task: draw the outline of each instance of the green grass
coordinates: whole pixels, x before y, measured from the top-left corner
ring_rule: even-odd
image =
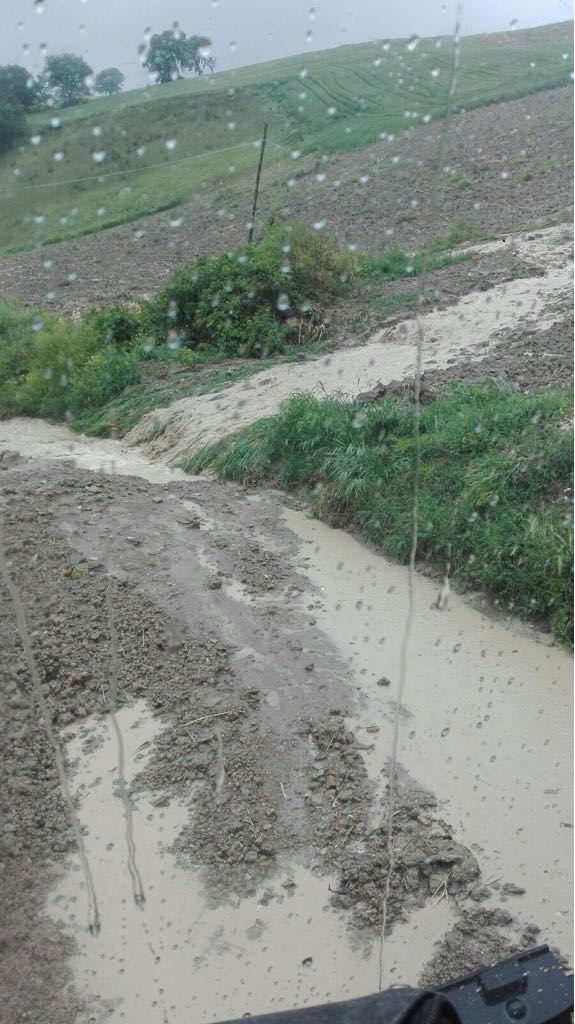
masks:
[[[455,581],[486,591],[503,607],[539,621],[547,621],[560,641],[571,641],[573,536],[570,509],[557,497],[572,480],[572,432],[564,427],[571,415],[572,393],[560,389],[527,396],[506,385],[481,387],[456,384],[422,409],[420,425],[420,475],[418,559],[444,567],[449,560]],[[185,462],[183,468],[194,473],[211,466],[221,477],[254,485],[266,480],[287,489],[308,488],[316,514],[334,525],[356,524],[368,540],[403,562],[409,559],[415,442],[413,410],[391,400],[367,408],[336,398],[320,401],[307,394],[294,395],[276,416],[256,422],[233,437],[201,450]]]
[[[8,252],[88,233],[178,205],[214,189],[225,190],[229,183],[254,171],[258,153],[252,144],[266,118],[270,124],[266,166],[283,163],[296,174],[306,153],[318,155],[358,149],[377,141],[382,133],[397,133],[429,117],[444,117],[453,42],[449,39],[424,39],[411,51],[404,40],[394,40],[385,50],[380,42],[348,46],[274,61],[205,78],[136,90],[59,111],[59,125],[52,127],[49,114],[34,114],[30,120],[31,133],[42,137],[38,145],[27,144],[5,157],[0,164],[0,252]],[[511,33],[464,38],[454,104],[466,109],[568,83],[572,61],[561,56],[571,52],[571,23]],[[100,173],[118,176],[67,184],[67,178],[93,178]],[[163,165],[141,170],[143,163]],[[93,153],[106,155],[96,164]],[[174,139],[177,148],[165,148]]]
[[[250,365],[220,369],[216,367],[198,380],[187,378],[184,373],[179,379],[172,373],[167,379],[154,373],[144,382],[126,388],[119,396],[103,406],[75,418],[71,425],[74,429],[91,436],[110,437],[123,437],[147,413],[156,408],[165,407],[180,399],[220,391],[243,379],[274,365],[274,360],[260,361],[254,360]]]

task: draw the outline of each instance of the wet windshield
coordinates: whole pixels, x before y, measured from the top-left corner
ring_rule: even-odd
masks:
[[[573,26],[571,5],[561,0],[271,4],[258,0],[40,0],[0,1],[0,680],[0,994],[7,1024],[204,1023],[361,997],[398,984],[433,986],[544,942],[572,960],[572,734]]]

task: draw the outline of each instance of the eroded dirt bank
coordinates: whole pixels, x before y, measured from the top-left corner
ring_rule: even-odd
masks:
[[[258,496],[150,466],[148,481],[143,457],[111,442],[88,442],[46,425],[3,423],[0,430],[3,540],[9,571],[18,584],[52,720],[63,743],[100,902],[102,937],[86,935],[87,906],[51,753],[33,695],[12,608],[3,595],[0,626],[4,651],[2,772],[3,1000],[9,1021],[73,1022],[104,1019],[198,1021],[366,992],[377,987],[377,933],[387,864],[383,826],[402,605],[394,595],[403,582],[367,552],[365,565],[335,530],[287,518],[277,495]],[[406,755],[394,825],[398,856],[388,911],[393,930],[386,948],[386,980],[438,979],[532,942],[539,926],[553,945],[567,928],[564,851],[571,827],[562,775],[568,772],[563,734],[569,658],[517,630],[487,623],[489,650],[481,647],[480,612],[467,609],[471,625],[455,610],[430,629],[434,677],[426,696],[425,670],[416,653],[402,715]],[[117,751],[105,715],[114,670],[108,601],[117,635],[119,724],[125,741],[126,781],[133,795],[136,862],[147,899],[142,909],[135,908],[126,863],[126,837],[117,783]],[[429,754],[440,724],[447,771],[431,773],[445,788],[432,793]],[[507,692],[512,672],[522,676],[510,732]],[[494,836],[483,826],[499,804],[509,831]],[[115,462],[126,475],[133,454],[133,477],[93,472]],[[443,725],[438,701],[443,675],[450,706]],[[515,761],[530,754],[537,767],[524,779]],[[552,860],[542,866],[541,811]],[[499,737],[509,732],[504,752],[485,738],[494,727]],[[385,585],[398,618],[381,602]],[[20,446],[32,460],[6,454]],[[465,641],[477,625],[473,649]],[[484,807],[478,833],[472,826]]]

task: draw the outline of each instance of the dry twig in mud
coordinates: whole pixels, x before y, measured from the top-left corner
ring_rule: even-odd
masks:
[[[284,784],[280,780],[279,784],[282,794],[282,795],[286,801],[288,801],[288,797]]]
[[[333,734],[323,754],[327,754],[327,753],[331,747],[337,735],[337,729]]]
[[[239,707],[240,708],[232,708],[227,710],[198,717],[179,724],[178,728],[183,728],[219,717],[221,717],[232,714],[241,714],[245,713],[247,709]]]
[[[448,892],[447,888],[448,876],[442,881],[435,891],[431,895],[435,906],[444,899],[448,899]]]

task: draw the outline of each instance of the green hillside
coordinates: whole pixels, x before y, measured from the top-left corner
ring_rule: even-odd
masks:
[[[382,133],[396,133],[445,114],[454,42],[448,38],[368,43],[307,54],[198,79],[141,89],[30,119],[32,141],[0,162],[0,251],[12,251],[83,234],[181,204],[230,179],[252,171],[257,159],[257,142],[264,119],[270,121],[267,165],[282,161],[295,171],[304,154],[320,155],[360,148],[377,141]],[[464,38],[454,100],[456,108],[469,108],[568,83],[572,65],[572,22],[517,32]]]

